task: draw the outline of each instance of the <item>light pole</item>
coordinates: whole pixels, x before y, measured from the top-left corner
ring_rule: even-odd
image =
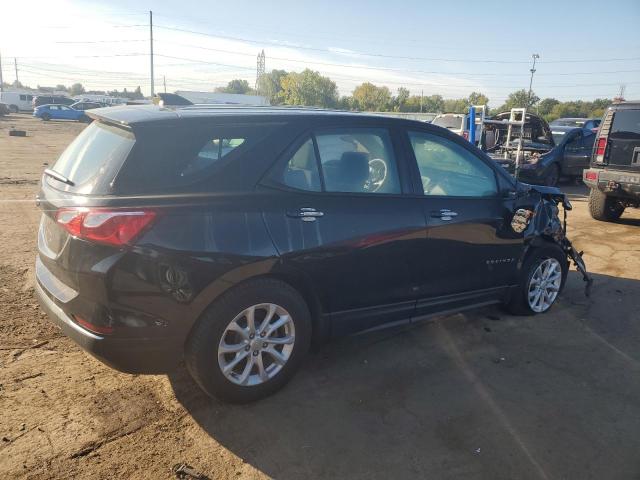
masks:
[[[538,54],[534,53],[533,55],[532,53],[533,63],[532,67],[530,70],[531,73],[530,82],[528,93],[528,97],[527,106],[528,108],[531,104],[532,84],[534,74],[536,71],[535,67],[536,63],[536,60],[540,58]]]

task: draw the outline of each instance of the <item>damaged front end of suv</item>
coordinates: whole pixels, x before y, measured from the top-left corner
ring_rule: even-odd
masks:
[[[517,233],[522,233],[526,242],[530,247],[534,247],[541,242],[548,241],[556,243],[573,263],[585,282],[585,295],[589,297],[593,281],[591,275],[587,272],[585,263],[582,257],[583,252],[578,252],[567,237],[567,212],[572,210],[572,205],[566,195],[559,188],[525,184],[518,181],[516,193],[515,211],[511,224],[512,229]],[[562,219],[560,217],[560,205],[562,205],[563,212]]]

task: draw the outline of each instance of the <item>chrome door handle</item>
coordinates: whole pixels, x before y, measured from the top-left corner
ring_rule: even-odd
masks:
[[[318,211],[314,208],[308,207],[304,207],[294,212],[287,212],[287,216],[295,218],[300,218],[306,222],[313,222],[318,218],[324,216],[324,212]]]
[[[452,218],[458,216],[458,213],[450,210],[448,209],[442,209],[439,211],[432,211],[431,213],[431,217],[435,218],[439,218],[446,221],[452,220]]]

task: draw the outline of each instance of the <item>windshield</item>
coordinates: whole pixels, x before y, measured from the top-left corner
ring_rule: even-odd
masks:
[[[579,127],[583,127],[586,121],[586,119],[558,119],[553,121],[550,125],[553,126],[564,126]]]
[[[432,124],[445,128],[452,129],[461,129],[462,123],[462,116],[452,116],[448,115],[446,116],[441,116],[437,117],[433,120]]]

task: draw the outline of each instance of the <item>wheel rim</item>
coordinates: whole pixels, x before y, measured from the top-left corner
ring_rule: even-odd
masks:
[[[527,295],[530,308],[535,312],[543,312],[549,309],[555,300],[560,289],[562,278],[562,270],[559,261],[554,258],[547,258],[540,263],[534,272],[529,283]]]
[[[295,328],[292,318],[284,308],[276,304],[268,303],[263,303],[249,307],[236,316],[227,326],[221,338],[218,348],[218,363],[221,371],[226,378],[237,385],[250,386],[261,384],[276,376],[282,369],[290,358],[295,342]]]

